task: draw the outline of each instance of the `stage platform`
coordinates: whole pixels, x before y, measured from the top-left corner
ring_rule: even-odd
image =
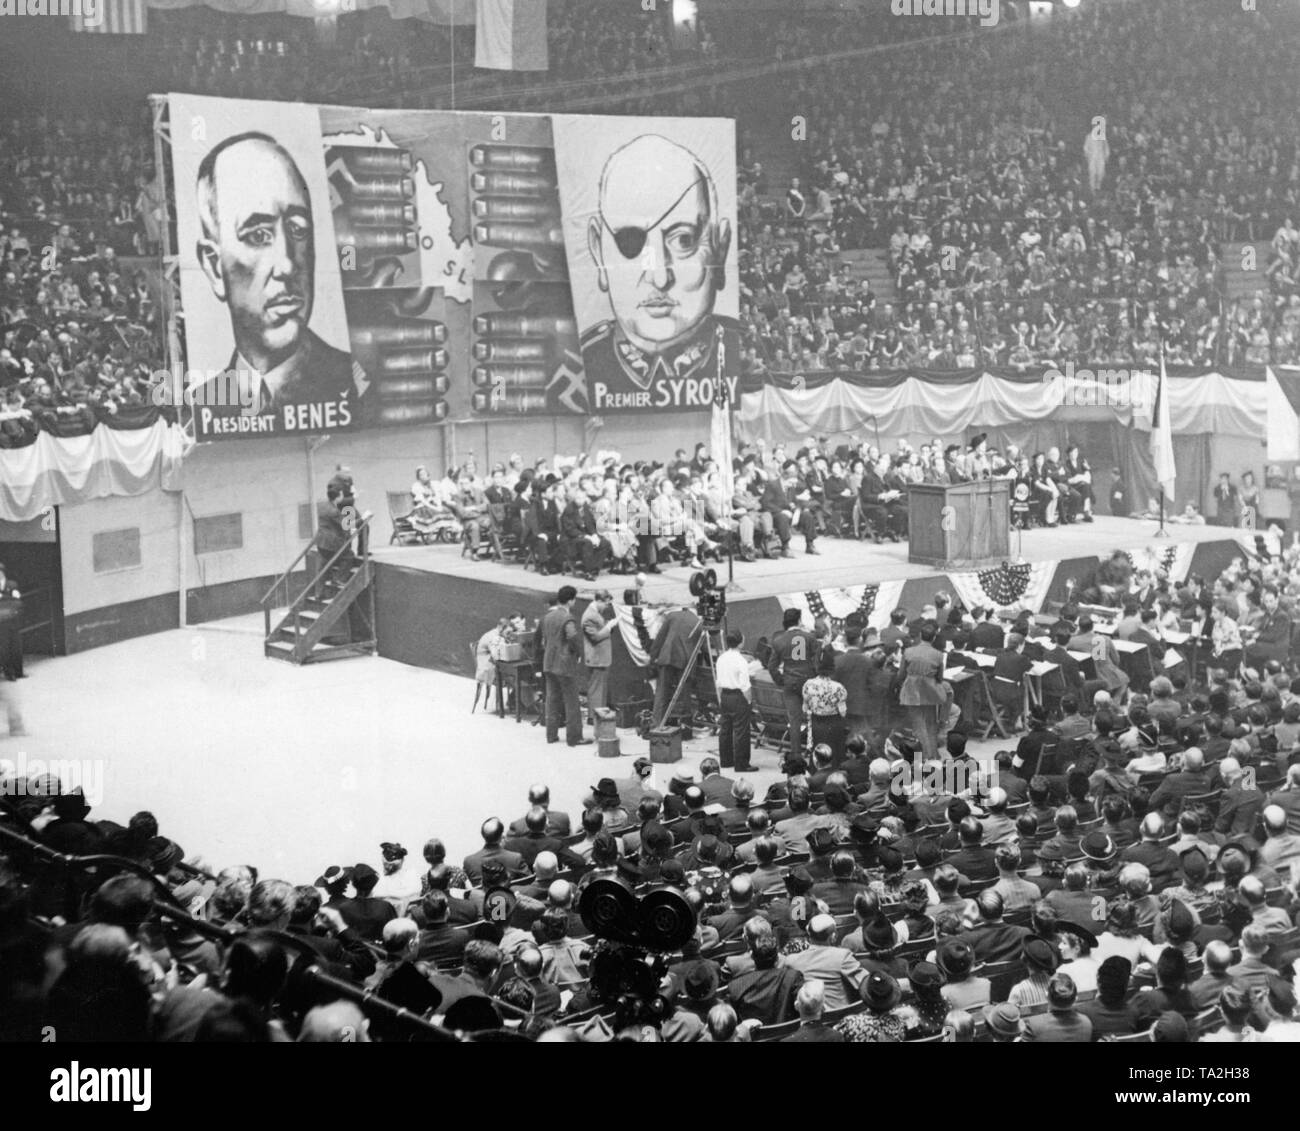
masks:
[[[473,643],[504,614],[518,610],[532,619],[545,612],[545,598],[566,582],[576,585],[582,606],[597,587],[607,587],[621,604],[623,590],[636,584],[630,575],[603,574],[595,583],[560,575],[544,576],[516,565],[472,561],[453,546],[375,548],[379,651],[384,657],[462,675],[474,672]],[[818,540],[819,557],[805,555],[798,537],[792,545],[793,558],[735,563],[734,586],[728,593],[728,623],[743,630],[751,641],[780,629],[781,598],[813,590],[839,589],[891,581],[904,583],[897,603],[916,612],[941,589],[951,590],[947,575],[931,566],[909,564],[907,543],[882,543],[825,537]],[[1085,585],[1100,558],[1115,550],[1136,551],[1193,543],[1192,569],[1213,576],[1242,550],[1229,529],[1212,526],[1167,525],[1169,539],[1156,538],[1157,524],[1147,520],[1099,516],[1094,523],[1027,531],[1018,545],[1013,531],[1010,561],[1058,563],[1045,599],[1060,599],[1068,576]],[[648,603],[693,604],[688,589],[691,569],[663,566],[662,574],[647,576],[643,599]],[[627,662],[616,635],[616,669]],[[727,579],[726,561],[716,568],[721,582]]]

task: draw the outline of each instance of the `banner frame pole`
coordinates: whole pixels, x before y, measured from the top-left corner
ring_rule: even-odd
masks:
[[[176,331],[179,283],[179,260],[172,239],[172,214],[168,205],[166,168],[170,139],[169,99],[167,95],[149,94],[148,100],[151,111],[155,185],[160,213],[160,248],[162,288],[160,307],[161,311],[164,365],[170,378],[179,365],[183,383],[183,369],[180,343]],[[186,517],[187,503],[184,479],[184,464],[187,452],[183,454],[177,508],[177,580],[178,628],[188,627],[187,601],[189,544],[186,535]],[[178,426],[192,429],[193,413],[187,425],[184,413],[184,397],[176,407]]]

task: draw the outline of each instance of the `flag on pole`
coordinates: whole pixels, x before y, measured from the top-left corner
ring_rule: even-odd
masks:
[[[1176,476],[1168,394],[1168,380],[1163,349],[1160,356],[1160,372],[1156,387],[1152,419],[1152,429],[1150,437],[1151,451],[1157,480],[1166,499],[1172,504],[1175,498]]]
[[[1267,446],[1267,458],[1271,461],[1291,461],[1300,460],[1300,391],[1300,381],[1292,377],[1285,381],[1280,380],[1270,365],[1266,369]]]
[[[146,0],[84,0],[68,5],[75,13],[69,17],[71,28],[74,32],[109,34],[147,34]]]
[[[725,344],[723,331],[720,326],[717,330],[715,390],[712,409],[710,442],[712,457],[718,468],[722,503],[721,509],[724,516],[729,516],[734,495],[730,389],[725,375],[726,369]]]
[[[547,0],[477,0],[476,19],[476,53],[475,66],[479,68],[520,71],[548,71],[547,16]]]

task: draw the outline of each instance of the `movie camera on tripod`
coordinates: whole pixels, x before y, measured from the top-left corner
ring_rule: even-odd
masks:
[[[716,631],[721,627],[726,616],[726,596],[725,589],[718,586],[716,573],[712,568],[692,574],[689,585],[690,594],[697,599],[696,610],[707,629]]]

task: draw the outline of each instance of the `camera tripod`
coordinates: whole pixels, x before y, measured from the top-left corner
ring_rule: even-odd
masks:
[[[700,632],[673,695],[667,705],[659,725],[664,726],[672,718],[683,693],[691,694],[701,656],[707,656],[709,672],[716,671],[716,659],[725,648],[725,618],[712,626],[701,619]],[[701,700],[696,707],[707,716],[711,734],[717,734],[717,718],[720,708],[715,682],[710,702]]]

